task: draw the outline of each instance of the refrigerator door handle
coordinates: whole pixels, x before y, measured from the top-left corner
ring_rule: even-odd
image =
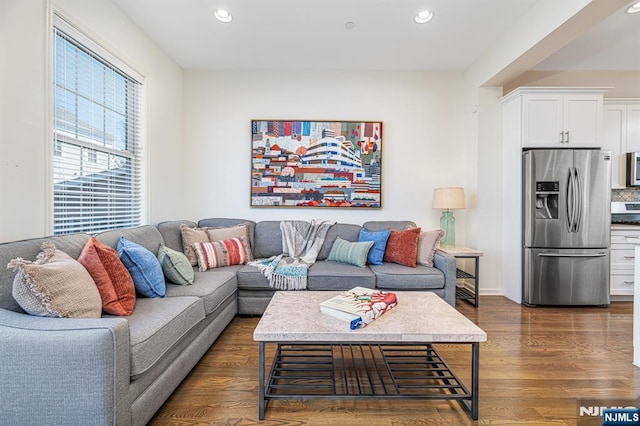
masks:
[[[574,225],[575,229],[574,232],[579,232],[583,207],[582,189],[581,180],[580,174],[578,168],[574,168],[576,189],[574,195],[576,199],[575,206],[576,204],[576,214],[574,218]]]
[[[571,257],[579,258],[583,258],[602,257],[606,256],[606,253],[599,252],[601,253],[596,253],[588,254],[590,253],[578,254],[574,254],[552,253],[539,253],[538,256],[541,257],[566,257],[573,258]]]
[[[574,210],[573,201],[573,188],[574,190],[573,181],[573,174],[571,166],[569,169],[569,173],[567,185],[566,209],[567,215],[568,232],[573,232],[573,208]]]

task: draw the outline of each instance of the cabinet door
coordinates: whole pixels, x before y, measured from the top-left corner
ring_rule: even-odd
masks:
[[[602,149],[611,151],[612,178],[611,183],[612,188],[624,188],[626,183],[625,173],[626,169],[626,148],[624,143],[626,131],[626,106],[622,105],[604,105],[603,130],[603,140]]]
[[[583,147],[600,147],[602,143],[600,132],[602,125],[602,97],[590,95],[565,95],[563,105],[563,130],[569,132],[566,138],[568,142],[567,146],[572,148]]]
[[[640,105],[627,105],[627,129],[626,142],[627,148],[625,149],[629,152],[636,151],[640,151]]]
[[[523,147],[549,147],[558,148],[567,146],[562,141],[561,131],[563,133],[562,121],[563,96],[559,95],[542,94],[536,95],[524,95],[523,102]]]

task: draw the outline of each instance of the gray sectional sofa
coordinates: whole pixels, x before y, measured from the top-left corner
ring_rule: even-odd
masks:
[[[73,258],[77,258],[90,237],[86,233],[2,243],[0,247],[0,397],[2,403],[2,424],[64,425],[141,425],[147,423],[237,314],[255,315],[263,313],[274,291],[256,267],[247,265],[229,266],[203,272],[196,271],[194,285],[179,286],[168,283],[165,298],[138,298],[133,314],[127,317],[103,316],[98,319],[77,319],[38,317],[26,314],[12,297],[14,271],[3,268],[13,258],[35,259],[44,241],[50,241]],[[308,271],[308,290],[344,290],[357,286],[394,290],[425,290],[434,292],[455,306],[455,258],[438,251],[435,256],[435,267],[418,266],[414,268],[391,264],[361,268],[325,260],[337,236],[349,241],[357,241],[361,225],[334,224],[326,237],[317,261]],[[173,221],[127,229],[112,230],[96,235],[97,240],[115,248],[121,235],[157,254],[160,243],[182,252],[180,225],[218,227],[248,223],[254,257],[263,258],[282,253],[279,221],[254,222],[240,219],[211,218],[198,221]],[[362,225],[370,230],[391,228],[402,229],[413,222],[394,221],[390,222],[368,222]]]

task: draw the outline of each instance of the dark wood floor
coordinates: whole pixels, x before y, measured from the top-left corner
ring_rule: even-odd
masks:
[[[488,341],[480,345],[480,365],[479,420],[473,423],[456,402],[407,400],[345,401],[316,400],[298,401],[275,401],[270,403],[263,422],[258,421],[257,345],[252,339],[252,332],[259,318],[237,317],[151,421],[151,425],[368,425],[414,425],[418,424],[455,425],[477,424],[482,425],[543,424],[566,425],[601,424],[601,418],[579,417],[579,405],[591,404],[597,397],[610,405],[637,400],[640,395],[640,369],[632,365],[632,304],[628,302],[613,303],[607,308],[590,307],[562,308],[537,307],[527,308],[497,296],[480,297],[480,307],[476,309],[463,301],[458,301],[456,308],[487,332]],[[467,383],[470,352],[467,345],[439,345],[438,349],[453,370]]]

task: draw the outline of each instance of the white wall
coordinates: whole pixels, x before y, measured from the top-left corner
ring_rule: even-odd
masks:
[[[466,123],[470,109],[463,106],[464,74],[455,72],[339,72],[199,71],[185,71],[184,86],[184,139],[187,157],[186,177],[191,184],[187,186],[188,209],[195,218],[223,216],[262,220],[329,218],[343,222],[360,224],[366,220],[410,219],[428,229],[438,228],[441,211],[431,209],[432,189],[439,186],[467,186],[465,170],[466,154]],[[368,120],[383,120],[382,174],[383,208],[379,210],[275,208],[250,208],[250,119]],[[465,243],[465,211],[456,211],[458,242]]]
[[[50,66],[50,7],[58,10],[74,24],[146,77],[148,131],[145,148],[148,156],[147,178],[148,218],[152,222],[186,216],[182,188],[182,149],[180,143],[182,132],[182,70],[108,0],[57,0],[50,5],[47,0],[1,0],[0,5],[0,59],[0,167],[0,241],[41,236],[50,233],[50,178],[49,155],[51,143],[49,120]]]
[[[612,87],[605,95],[605,98],[640,98],[640,72],[636,71],[530,71],[523,74],[517,78],[504,85],[504,95],[521,86],[577,87]]]

